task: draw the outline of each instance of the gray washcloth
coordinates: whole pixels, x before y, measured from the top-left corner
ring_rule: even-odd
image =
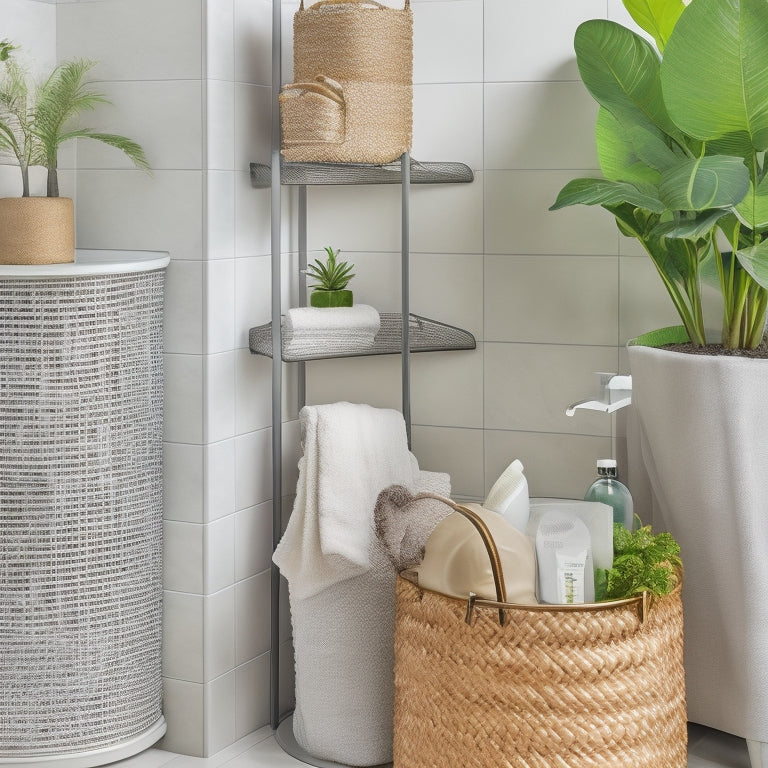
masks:
[[[420,564],[423,558],[427,539],[440,521],[452,513],[452,508],[444,502],[433,497],[412,494],[403,486],[393,485],[380,492],[376,503],[374,515],[377,535],[385,550],[399,573]]]

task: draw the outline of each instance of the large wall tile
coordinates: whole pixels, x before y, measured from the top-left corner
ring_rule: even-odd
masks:
[[[76,222],[77,244],[79,248],[142,250],[159,250],[169,252],[172,258],[197,259],[202,258],[202,173],[198,171],[156,171],[151,177],[137,170],[77,170],[77,199]]]
[[[598,167],[595,139],[595,126],[597,115],[597,105],[580,82],[526,83],[494,83],[485,85],[484,95],[485,115],[484,169],[581,169]]]
[[[63,59],[80,57],[94,59],[99,62],[92,73],[99,80],[141,80],[200,79],[202,75],[202,50],[201,43],[203,28],[202,0],[108,0],[104,2],[72,3],[62,4],[57,10],[58,36],[58,58]]]
[[[203,350],[203,267],[201,261],[189,261],[180,259],[171,261],[166,271],[164,314],[164,348],[166,352],[184,354],[200,354]]]
[[[209,443],[218,442],[233,437],[235,433],[235,351],[205,355],[205,442]]]
[[[247,171],[251,162],[270,163],[271,113],[271,88],[264,86],[237,82],[234,87],[234,112],[235,116],[234,151],[234,170]]]
[[[309,187],[307,197],[308,210],[307,214],[308,250],[319,250],[328,245],[340,248],[344,251],[400,251],[401,245],[400,225],[401,217],[401,188],[397,185],[359,186]]]
[[[265,571],[260,574],[235,584],[235,660],[238,665],[254,659],[268,650],[270,632],[269,593],[270,571]]]
[[[204,270],[205,278],[205,351],[210,354],[232,350],[235,346],[235,259],[217,259],[206,262]]]
[[[271,253],[270,226],[270,189],[254,189],[251,184],[249,170],[237,171],[235,177],[235,253],[238,258],[260,256]]]
[[[14,55],[28,67],[35,76],[46,77],[57,63],[56,52],[56,7],[45,3],[29,2],[29,0],[0,0],[0,17],[3,21],[3,39],[7,39],[20,48]]]
[[[207,170],[205,174],[206,207],[207,213],[206,226],[205,259],[229,259],[235,257],[235,186],[236,176],[235,172],[227,171]]]
[[[483,499],[483,430],[424,426],[413,426],[412,435],[413,451],[422,470],[445,472],[451,475],[451,494],[453,498]]]
[[[414,83],[446,83],[481,82],[483,78],[483,0],[438,0],[434,2],[412,4],[414,24]]]
[[[560,189],[575,176],[596,174],[561,171],[485,171],[485,253],[616,255],[618,232],[612,216],[598,207],[577,206],[552,212],[548,209],[554,202]]]
[[[382,355],[365,358],[353,358],[307,362],[307,403],[311,405],[344,401],[355,403],[366,403],[379,408],[390,408],[401,410],[400,359],[398,355]]]
[[[231,82],[211,79],[206,82],[206,163],[208,169],[227,170],[236,170],[235,159],[235,85]]]
[[[412,312],[465,329],[470,332],[480,341],[483,337],[483,258],[476,254],[436,254],[412,253],[410,261],[411,273],[410,302]]]
[[[205,615],[204,644],[204,670],[205,681],[209,682],[235,668],[235,589],[233,585],[227,588],[205,597],[204,601]]]
[[[483,168],[483,89],[480,83],[416,85],[414,89],[414,118],[412,156],[419,161],[444,161],[462,162],[477,170]]]
[[[241,738],[255,730],[268,721],[270,714],[269,710],[270,704],[268,695],[270,670],[269,653],[265,653],[235,669],[235,718],[236,738]],[[287,663],[284,667],[292,666]]]
[[[235,579],[239,581],[250,577],[270,567],[272,551],[272,504],[271,500],[237,512],[235,518],[235,555],[234,559]]]
[[[520,81],[579,80],[573,49],[573,35],[578,25],[589,18],[606,18],[606,0],[547,0],[546,5],[528,0],[485,0],[485,81]]]
[[[507,341],[604,345],[617,344],[618,297],[617,293],[618,259],[600,256],[504,256],[488,255],[485,260],[485,341]]]
[[[163,583],[165,590],[197,594],[203,592],[203,525],[165,520],[163,526],[164,552],[163,551],[164,571]]]
[[[204,731],[204,688],[202,684],[164,677],[163,682],[163,711],[168,727],[167,733],[157,746],[163,750],[201,757],[204,753],[203,735]]]
[[[512,460],[519,458],[523,464],[531,497],[582,498],[594,479],[596,459],[611,457],[611,437],[504,431],[485,429],[486,493]]]
[[[203,446],[193,445],[165,442],[163,446],[163,463],[164,519],[184,522],[203,523]]]
[[[234,34],[235,80],[239,82],[267,86],[271,85],[271,42],[272,20],[272,3],[268,0],[234,0]]]
[[[165,354],[164,359],[165,377],[164,400],[164,439],[169,442],[188,443],[199,444],[203,442],[203,357],[198,355]]]
[[[205,68],[204,77],[233,82],[235,74],[235,45],[234,0],[206,0],[205,43]]]
[[[235,354],[236,360],[236,382],[235,427],[237,435],[270,427],[272,418],[271,400],[272,378],[272,362],[270,358],[254,355],[247,349],[238,349]]]
[[[224,441],[207,444],[204,449],[205,473],[204,502],[204,518],[207,523],[235,512],[235,439],[229,439]]]
[[[271,260],[269,255],[235,259],[235,347],[249,349],[249,331],[251,327],[268,323],[271,319],[270,299],[271,287]]]
[[[565,410],[570,404],[592,396],[596,388],[594,372],[617,372],[618,356],[616,347],[592,347],[550,344],[502,344],[485,342],[485,428],[537,432],[570,433],[611,436],[611,419],[607,415],[582,411],[578,411],[574,417],[565,416]]]
[[[272,450],[271,429],[265,429],[239,436],[235,440],[235,504],[237,510],[245,509],[270,499],[272,494]]]
[[[165,590],[163,598],[163,675],[167,677],[194,682],[203,682],[203,596]]]
[[[234,670],[210,682],[206,687],[206,716],[205,755],[214,755],[233,743],[236,739],[235,718],[236,711],[235,686],[235,675]]]
[[[414,424],[451,427],[483,428],[483,389],[482,384],[483,354],[482,347],[476,350],[414,354],[410,363],[412,372],[411,383],[412,419]]]
[[[231,514],[207,523],[204,527],[203,535],[205,564],[204,571],[204,591],[206,595],[210,595],[234,584],[235,578],[235,515]]]
[[[103,105],[83,117],[82,124],[94,130],[124,135],[137,142],[144,150],[152,170],[193,170],[202,168],[202,141],[203,105],[202,86],[200,80],[177,80],[145,81],[107,82],[97,84],[96,88],[107,97],[111,105]],[[133,164],[125,154],[100,142],[80,138],[77,143],[77,169],[107,169],[134,168]]]
[[[483,253],[483,173],[476,173],[474,182],[465,184],[417,185],[411,189],[411,249],[415,252],[442,253]]]

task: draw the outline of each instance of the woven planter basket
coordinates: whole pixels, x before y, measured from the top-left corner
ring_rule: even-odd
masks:
[[[685,768],[687,764],[687,736],[680,585],[669,595],[650,603],[643,597],[609,603],[578,606],[514,606],[502,600],[460,600],[422,589],[401,576],[397,580],[395,654],[394,768],[554,768]],[[464,515],[471,510],[455,505]]]
[[[344,111],[344,129],[341,143],[337,140],[336,125],[338,110],[328,101],[319,108],[316,100],[292,101],[288,112],[289,102],[281,97],[283,125],[283,155],[288,161],[384,164],[395,160],[412,146],[413,56],[413,26],[409,0],[403,9],[391,8],[369,0],[323,0],[305,9],[303,1],[294,18],[294,77],[296,87],[303,88],[321,78],[333,80],[343,89]],[[328,133],[334,138],[327,142],[318,142],[313,136]],[[329,120],[320,126],[311,124],[316,120]],[[299,141],[303,132],[308,138],[306,144]]]

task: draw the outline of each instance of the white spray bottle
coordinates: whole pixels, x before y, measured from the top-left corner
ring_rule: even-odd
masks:
[[[512,525],[525,534],[530,512],[529,494],[527,481],[523,473],[523,464],[516,458],[507,468],[493,485],[484,503],[484,507],[500,514]]]

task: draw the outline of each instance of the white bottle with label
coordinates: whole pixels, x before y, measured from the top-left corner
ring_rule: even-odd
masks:
[[[589,488],[585,496],[585,500],[601,502],[612,507],[614,523],[619,523],[629,530],[633,530],[634,520],[633,501],[629,489],[617,479],[617,462],[613,459],[602,459],[597,461],[598,477]]]

